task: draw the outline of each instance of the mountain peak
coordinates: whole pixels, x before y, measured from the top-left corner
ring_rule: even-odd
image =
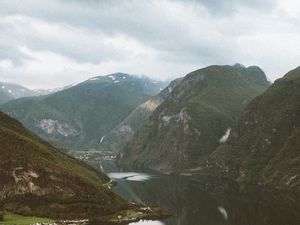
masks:
[[[283,78],[283,79],[290,80],[296,80],[300,79],[300,66],[298,67],[297,67],[294,69],[288,72]],[[277,79],[280,80],[282,79]]]
[[[233,67],[238,68],[246,68],[246,66],[242,64],[238,63],[235,63],[233,66]]]
[[[235,67],[227,65],[213,65],[190,73],[178,84],[162,104],[154,110],[153,114],[137,132],[124,148],[124,153],[119,159],[120,163],[129,166],[138,166],[168,172],[179,170],[183,168],[190,168],[197,167],[199,160],[213,151],[219,146],[220,140],[225,134],[229,132],[235,121],[240,115],[245,106],[245,103],[264,91],[269,85],[263,82],[259,82],[255,79],[250,79],[250,74],[256,70],[240,67]]]

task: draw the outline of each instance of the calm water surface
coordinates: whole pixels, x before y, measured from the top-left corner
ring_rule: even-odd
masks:
[[[167,209],[172,212],[173,216],[163,221],[142,221],[130,224],[143,225],[143,224],[152,225],[300,225],[300,205],[299,196],[293,196],[280,192],[269,191],[256,187],[239,187],[236,183],[220,180],[195,176],[166,175],[151,173],[142,173],[134,171],[126,171],[122,172],[115,166],[113,162],[103,162],[101,165],[111,178],[117,181],[118,185],[114,189],[114,191],[126,198],[146,205],[160,207]]]

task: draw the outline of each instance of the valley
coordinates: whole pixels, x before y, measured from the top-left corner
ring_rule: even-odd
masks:
[[[300,219],[300,14],[300,1],[294,0],[222,0],[40,0],[0,0],[0,225],[300,225]]]
[[[0,105],[0,109],[10,115],[1,114],[1,146],[0,151],[1,164],[0,177],[4,182],[1,187],[1,209],[4,213],[4,224],[12,217],[31,224],[35,221],[53,221],[57,224],[131,224],[188,225],[197,220],[198,224],[219,225],[227,224],[236,225],[268,224],[285,225],[286,221],[293,225],[299,220],[299,157],[297,153],[298,103],[299,67],[271,85],[262,70],[255,66],[245,67],[237,63],[233,66],[210,66],[193,72],[168,84],[155,82],[145,77],[134,76],[122,73],[92,78],[77,85],[49,95],[16,99]],[[277,99],[285,99],[285,105],[281,108],[283,100],[277,105]],[[9,116],[20,119],[23,125]],[[41,138],[48,140],[49,144]]]

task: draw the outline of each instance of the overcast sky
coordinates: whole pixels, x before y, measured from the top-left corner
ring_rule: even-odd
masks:
[[[233,64],[237,62],[247,65],[258,65],[266,72],[268,77],[273,80],[283,75],[290,70],[300,65],[300,0],[294,0],[153,0],[102,1],[90,0],[0,0],[0,81],[15,82],[31,88],[51,88],[79,82],[91,77],[120,71],[135,74],[144,74],[156,79],[167,79],[183,76],[189,72],[213,64]]]

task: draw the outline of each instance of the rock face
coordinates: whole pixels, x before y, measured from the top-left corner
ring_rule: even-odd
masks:
[[[27,130],[18,122],[4,114],[0,112],[0,202],[1,210],[6,210],[21,214],[28,215],[44,216],[54,218],[87,218],[112,214],[129,207],[129,203],[110,191],[110,179],[89,166],[61,152]]]
[[[129,116],[124,119],[121,123],[105,136],[103,138],[99,147],[100,149],[113,151],[114,152],[120,152],[126,144],[132,137],[136,131],[140,128],[158,106],[168,98],[172,91],[182,80],[182,78],[178,78],[170,83],[168,86],[157,95],[151,98],[137,107],[137,108],[130,113]]]
[[[82,83],[46,96],[42,96],[19,99],[11,101],[1,106],[0,109],[4,112],[19,120],[28,128],[53,144],[62,148],[86,150],[89,149],[99,149],[104,138],[108,133],[122,122],[136,107],[150,98],[159,92],[160,88],[164,87],[165,83],[151,80],[145,77],[140,77],[121,73],[117,73],[106,76],[101,76],[92,78]]]
[[[149,168],[166,172],[185,169],[193,169],[197,168],[201,159],[212,152],[223,142],[229,137],[231,128],[237,118],[241,113],[247,103],[256,96],[264,91],[270,85],[264,73],[259,67],[250,67],[246,68],[237,64],[236,66],[212,66],[195,71],[187,75],[179,85],[177,85],[170,95],[161,105],[157,107],[153,114],[133,137],[120,155],[119,160],[123,165]]]
[[[233,130],[226,144],[221,146],[211,155],[206,163],[207,167],[215,174],[233,177],[241,181],[261,184],[279,188],[296,190],[300,191],[300,135],[300,66],[287,74],[282,78],[277,80],[267,91],[250,102],[242,116]]]

